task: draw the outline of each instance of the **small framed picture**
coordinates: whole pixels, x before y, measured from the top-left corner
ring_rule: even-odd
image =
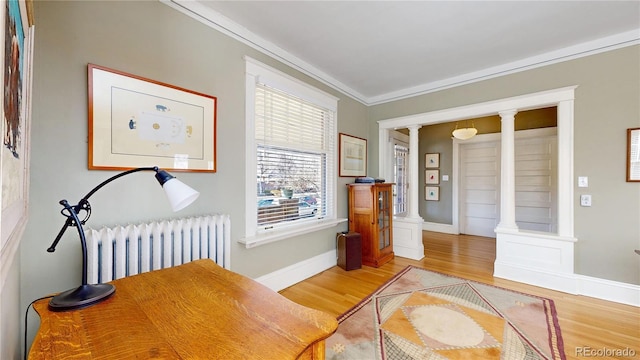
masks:
[[[437,169],[433,170],[425,170],[425,184],[439,184],[439,171],[440,170]]]
[[[440,154],[438,153],[426,153],[425,156],[425,167],[428,168],[438,168],[439,166]]]
[[[439,201],[439,187],[437,186],[425,186],[425,200],[430,201]]]
[[[365,139],[341,133],[339,133],[339,177],[359,177],[366,176],[367,154],[367,140]]]

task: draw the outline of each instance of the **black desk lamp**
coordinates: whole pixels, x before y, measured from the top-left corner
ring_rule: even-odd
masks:
[[[59,202],[64,208],[60,213],[68,218],[47,252],[54,252],[57,245],[67,228],[73,226],[77,228],[82,246],[83,259],[82,264],[82,286],[61,293],[55,296],[50,300],[49,309],[53,311],[61,311],[77,309],[90,306],[106,299],[115,292],[115,287],[111,284],[87,284],[87,250],[85,234],[82,226],[86,223],[91,214],[91,207],[87,199],[105,185],[120,177],[139,171],[156,171],[155,177],[163,188],[174,212],[183,209],[197,199],[200,194],[165,171],[155,167],[143,167],[126,171],[116,175],[102,182],[81,199],[77,205],[71,206],[66,199]],[[85,211],[85,216],[83,220],[79,219],[78,215],[81,211]]]

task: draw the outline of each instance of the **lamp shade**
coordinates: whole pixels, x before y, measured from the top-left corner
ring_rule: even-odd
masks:
[[[175,178],[171,178],[162,184],[162,186],[174,212],[178,211],[184,208],[194,202],[199,196],[199,192],[198,192],[192,188]]]
[[[477,134],[477,129],[473,127],[469,128],[459,128],[455,129],[452,133],[453,137],[454,137],[461,140],[466,140],[471,138]]]

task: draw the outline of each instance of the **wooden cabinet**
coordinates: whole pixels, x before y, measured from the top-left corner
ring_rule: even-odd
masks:
[[[378,183],[368,184],[356,183],[347,185],[349,193],[349,231],[361,233],[362,261],[363,265],[378,267],[393,259],[392,210],[392,183]]]

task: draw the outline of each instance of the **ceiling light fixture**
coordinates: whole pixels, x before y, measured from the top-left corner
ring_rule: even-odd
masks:
[[[473,122],[471,123],[471,127],[468,127],[468,124],[469,120],[467,120],[467,127],[463,128],[458,128],[458,122],[456,122],[456,127],[452,133],[452,136],[457,139],[464,140],[470,139],[476,135],[478,131],[477,130],[474,126]]]

